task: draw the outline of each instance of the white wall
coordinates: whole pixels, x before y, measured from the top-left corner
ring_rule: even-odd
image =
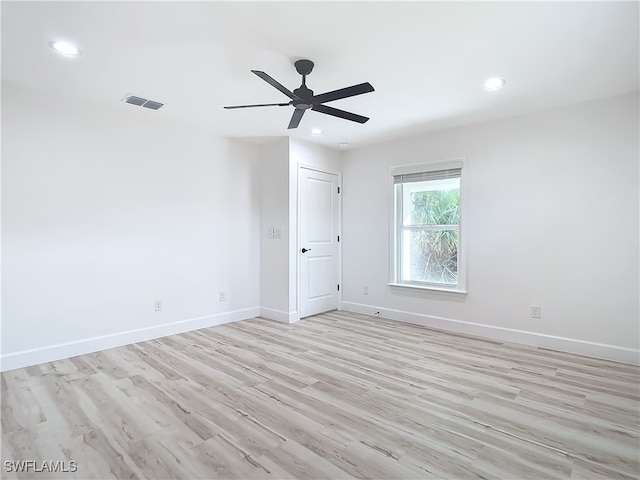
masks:
[[[259,153],[256,162],[256,172],[260,189],[260,243],[260,313],[263,317],[288,323],[297,320],[295,305],[295,296],[291,300],[290,287],[290,235],[291,225],[289,215],[290,206],[289,197],[289,146],[287,138],[281,138],[267,144],[259,146]],[[270,229],[280,230],[279,238],[270,238]]]
[[[388,142],[345,153],[343,206],[344,308],[365,313],[380,311],[382,316],[486,336],[639,363],[639,328],[639,126],[638,95],[629,95],[505,120]],[[389,288],[389,167],[466,156],[465,182],[467,187],[468,293],[465,297]],[[530,318],[530,305],[542,306],[542,319]],[[361,294],[364,285],[369,286],[369,296]]]
[[[342,152],[324,147],[295,138],[290,138],[290,158],[292,163],[292,167],[297,167],[298,164],[314,167],[325,170],[338,172],[342,170]]]
[[[122,104],[110,110],[3,84],[2,97],[2,188],[2,253],[3,261],[2,350],[3,370],[172,333],[257,315],[259,302],[259,200],[251,169],[258,148],[214,136],[210,133],[157,122],[161,113]],[[162,312],[154,312],[154,300],[162,300]],[[228,294],[226,303],[218,300],[220,289]]]
[[[627,96],[469,127],[394,141],[344,153],[292,139],[281,139],[267,146],[243,144],[196,130],[155,121],[162,114],[125,105],[109,110],[3,84],[2,130],[2,369],[9,369],[257,315],[263,309],[285,312],[285,320],[297,319],[297,171],[299,163],[343,172],[343,304],[345,308],[458,331],[638,362],[639,323],[638,234],[638,96]],[[461,156],[467,157],[468,234],[468,296],[462,297],[388,288],[389,167]],[[270,226],[282,228],[282,241],[266,240]],[[528,316],[530,304],[542,305],[542,319],[534,320]],[[153,312],[153,301],[163,301],[163,311]],[[227,293],[227,302],[217,301],[220,289]],[[363,285],[369,286],[369,296],[361,295]]]

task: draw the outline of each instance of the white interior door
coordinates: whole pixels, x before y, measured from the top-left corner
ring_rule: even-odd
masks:
[[[300,270],[300,316],[305,317],[338,308],[338,211],[338,176],[301,167],[299,188],[300,228],[299,248]]]

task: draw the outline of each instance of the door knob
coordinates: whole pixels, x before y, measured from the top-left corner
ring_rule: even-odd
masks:
[[[301,251],[303,253],[307,253],[305,252],[312,250],[310,249],[302,248]]]

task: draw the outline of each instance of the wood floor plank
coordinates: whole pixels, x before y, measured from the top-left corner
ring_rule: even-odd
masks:
[[[99,479],[149,478],[212,479],[426,479],[430,478],[481,479],[547,478],[552,479],[640,478],[640,367],[583,356],[429,329],[421,326],[335,310],[290,325],[257,318],[1,373],[1,461],[76,461],[77,473],[52,474],[50,478]],[[2,478],[45,478],[34,472],[3,472]]]

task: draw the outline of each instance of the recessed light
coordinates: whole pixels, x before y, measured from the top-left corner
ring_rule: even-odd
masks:
[[[505,85],[506,81],[504,79],[495,77],[497,78],[491,78],[487,79],[484,83],[484,89],[490,91],[497,90],[501,88]]]
[[[320,129],[318,128],[314,128],[310,130],[310,133],[313,135],[320,135],[324,132]]]
[[[64,41],[54,41],[49,43],[50,46],[59,53],[70,56],[77,56],[82,53],[80,49],[76,46],[68,42]]]

